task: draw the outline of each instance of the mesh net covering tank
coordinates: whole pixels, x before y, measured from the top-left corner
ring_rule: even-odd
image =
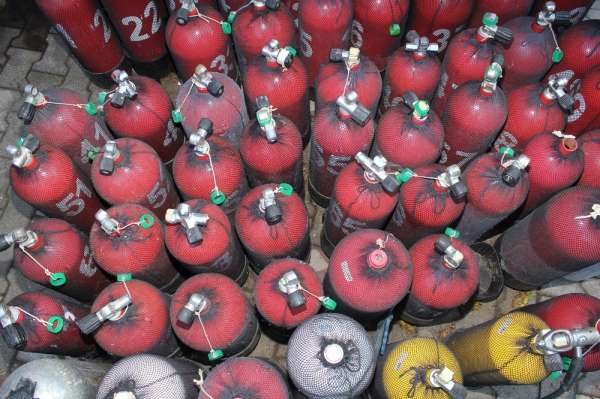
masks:
[[[165,358],[160,356],[145,354],[141,354],[126,358],[118,362],[107,372],[98,389],[97,399],[112,399],[117,392],[130,392],[134,394],[136,399],[197,399],[197,390],[192,380],[198,375],[197,367],[190,362]]]
[[[341,399],[358,396],[368,387],[375,369],[375,353],[369,337],[363,327],[351,318],[338,314],[324,314],[315,316],[298,327],[294,332],[289,342],[287,358],[288,372],[296,387],[305,395],[313,399]]]

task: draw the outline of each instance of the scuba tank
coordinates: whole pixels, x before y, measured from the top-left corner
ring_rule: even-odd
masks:
[[[363,105],[373,113],[377,110],[382,89],[382,82],[381,75],[375,64],[369,58],[360,55],[360,49],[351,46],[348,50],[337,48],[331,49],[329,59],[331,62],[323,65],[320,69],[315,82],[316,100],[316,108],[317,110],[329,103],[335,102],[339,96],[344,96],[350,91],[356,91]]]
[[[531,8],[535,0],[479,0],[475,2],[473,11],[470,18],[469,27],[472,28],[478,27],[481,23],[484,14],[490,12],[496,14],[500,20],[507,21],[522,16],[528,15]]]
[[[317,315],[300,325],[293,333],[288,345],[287,358],[287,366],[289,375],[292,381],[301,393],[307,397],[314,399],[352,398],[360,396],[368,387],[375,371],[376,355],[372,342],[364,328],[356,321],[346,316],[334,313]]]
[[[248,116],[241,89],[233,80],[221,73],[210,72],[202,65],[198,65],[195,70],[193,76],[182,85],[177,93],[176,108],[172,115],[175,122],[181,123],[188,136],[197,131],[200,122],[204,117],[209,119],[213,122],[214,135],[224,137],[238,148],[241,134],[248,122]]]
[[[145,353],[167,356],[173,356],[179,349],[178,345],[170,325],[168,309],[169,305],[169,297],[150,284],[140,280],[131,280],[131,274],[121,274],[117,276],[118,282],[112,284],[102,291],[93,303],[90,314],[77,320],[77,325],[83,334],[89,335],[93,334],[96,343],[111,356],[122,357]]]
[[[247,258],[243,252],[238,239],[226,214],[217,206],[205,200],[198,199],[179,204],[175,209],[168,209],[165,218],[167,225],[165,229],[165,242],[169,252],[189,274],[210,273],[221,273],[231,278],[241,286],[246,281],[249,271]]]
[[[362,229],[348,235],[336,246],[332,254],[324,281],[325,292],[338,304],[336,311],[345,314],[366,325],[373,325],[386,316],[407,294],[411,284],[413,269],[409,253],[403,244],[389,233],[380,230],[370,229]]]
[[[348,164],[340,173],[336,180],[330,201],[324,217],[325,218],[321,234],[321,246],[326,255],[330,256],[335,246],[347,235],[358,230],[368,228],[380,229],[384,227],[398,201],[398,192],[401,182],[397,173],[391,171],[387,164],[387,160],[381,156],[376,156],[372,159],[363,153],[359,151],[355,156],[355,162]]]
[[[591,187],[577,186],[562,191],[504,232],[495,245],[502,259],[502,267],[505,273],[505,283],[512,288],[528,290],[539,287],[555,279],[600,262],[600,231],[597,218],[600,211],[600,190]]]
[[[594,130],[586,133],[579,138],[584,159],[584,163],[583,172],[577,184],[580,185],[600,188],[600,130]]]
[[[13,349],[30,352],[72,356],[78,356],[95,352],[96,348],[92,340],[86,339],[75,325],[76,320],[87,313],[88,308],[73,302],[66,301],[46,291],[22,293],[9,301],[6,305],[0,303],[0,334],[8,347]]]
[[[42,93],[34,85],[27,85],[24,89],[25,99],[17,114],[18,118],[22,120],[26,127],[26,131],[39,139],[42,144],[58,147],[67,153],[78,167],[89,177],[91,161],[89,155],[94,148],[103,146],[107,141],[112,139],[112,135],[97,115],[97,107],[92,103],[87,103],[81,95],[71,90],[58,88],[49,88]]]
[[[31,135],[19,139],[15,145],[7,145],[6,150],[12,159],[12,165],[9,172],[11,185],[16,194],[24,201],[48,216],[62,219],[87,232],[93,223],[93,215],[101,206],[100,201],[89,180],[73,163],[66,153],[58,148],[45,144],[41,144],[37,138]]]
[[[198,394],[194,379],[198,374],[198,367],[190,361],[183,359],[172,359],[150,354],[140,354],[119,360],[106,374],[100,384],[96,399],[142,398],[147,399],[196,399]]]
[[[513,33],[513,42],[504,50],[504,75],[501,87],[507,92],[521,85],[539,82],[549,70],[553,63],[560,62],[564,54],[555,38],[553,31],[552,23],[569,23],[569,12],[556,11],[555,2],[549,1],[544,4],[544,9],[539,12],[536,18],[524,16],[513,19],[507,22],[504,27],[510,29]]]
[[[233,144],[222,137],[209,137],[213,131],[213,125],[211,120],[203,117],[199,122],[197,130],[188,136],[188,142],[180,148],[173,162],[173,176],[176,185],[185,200],[197,198],[209,200],[216,205],[219,205],[226,214],[231,217],[237,208],[240,200],[247,190],[247,184],[241,157]]]
[[[242,199],[235,215],[235,226],[239,237],[254,270],[258,274],[267,264],[276,259],[290,257],[302,260],[307,260],[310,254],[310,237],[308,212],[304,203],[298,194],[294,193],[292,188],[289,184],[283,183],[279,185],[267,184],[256,187],[248,192]]]
[[[556,193],[575,184],[581,175],[584,167],[584,155],[575,137],[570,135],[565,135],[558,131],[547,134],[541,134],[533,138],[525,148],[523,154],[530,158],[529,173],[530,188],[528,196],[520,215],[526,215]]]
[[[431,43],[438,43],[440,54],[445,51],[449,41],[454,34],[459,32],[464,29],[471,13],[475,0],[452,0],[448,1],[430,0],[413,0],[411,8],[411,13],[408,25],[409,32],[414,31],[421,36],[427,36]]]
[[[35,218],[24,228],[19,228],[0,236],[0,250],[5,250],[15,245],[13,265],[21,271],[25,277],[35,282],[58,291],[83,302],[91,302],[102,289],[109,285],[111,281],[103,271],[98,269],[87,243],[87,237],[72,225],[60,219]]]
[[[249,63],[251,59],[261,56],[263,47],[269,43],[269,41],[274,39],[283,44],[293,46],[297,46],[297,32],[293,21],[287,9],[281,0],[254,0],[246,7],[230,14],[228,19],[234,18],[232,25],[233,32],[232,33],[238,60],[244,78]]]
[[[474,159],[465,170],[464,177],[464,182],[467,188],[467,194],[466,205],[457,225],[457,230],[461,232],[461,238],[463,242],[470,245],[479,240],[497,225],[515,212],[524,203],[529,192],[529,179],[527,170],[530,160],[528,156],[523,154],[516,155],[513,149],[502,147],[500,152],[483,154]]]
[[[282,115],[273,115],[275,107],[270,104],[269,99],[265,96],[258,96],[256,100],[256,119],[249,123],[242,134],[240,141],[240,152],[250,187],[254,187],[269,183],[284,182],[292,185],[295,191],[303,196],[304,190],[304,184],[302,158],[302,138],[297,128],[291,120]]]
[[[374,123],[371,119],[372,113],[360,103],[356,92],[352,91],[345,95],[338,97],[336,104],[329,104],[318,110],[316,114],[313,127],[309,167],[309,191],[314,202],[321,207],[327,207],[333,188],[335,180],[341,171],[352,161],[352,157],[358,152],[369,153],[374,133]]]
[[[183,144],[183,135],[180,128],[175,126],[170,117],[172,105],[168,95],[159,83],[152,79],[142,76],[129,77],[126,71],[116,70],[111,75],[117,85],[110,94],[99,96],[100,103],[111,103],[103,106],[106,122],[115,135],[119,137],[135,138],[151,146],[158,154],[163,162],[167,163],[172,160],[177,150]]]
[[[174,207],[180,201],[171,176],[156,152],[147,144],[137,139],[123,138],[112,141],[108,141],[96,157],[92,165],[92,178],[93,186],[104,200],[111,205],[138,204],[151,210],[158,215],[164,215],[166,209]]]
[[[388,57],[383,85],[383,97],[380,106],[380,114],[401,103],[401,97],[408,92],[414,92],[420,98],[428,101],[432,99],[441,76],[441,63],[436,55],[439,50],[438,43],[430,43],[426,36],[419,37],[417,34],[407,35],[407,41],[403,48],[397,50]]]
[[[577,136],[589,130],[600,128],[600,90],[597,89],[600,87],[600,67],[582,77],[580,82],[574,81],[573,88],[575,103],[575,109],[567,119],[566,133],[572,134]]]
[[[370,0],[354,0],[354,17],[352,29],[351,43],[353,47],[360,48],[362,52],[372,60],[380,71],[385,69],[386,59],[394,50],[400,46],[401,39],[405,31],[405,26],[408,14],[410,0],[390,1],[386,2]]]
[[[172,292],[181,281],[181,277],[170,261],[164,246],[164,227],[155,214],[146,208],[136,204],[126,204],[115,206],[107,210],[99,210],[95,216],[97,221],[92,227],[90,234],[90,247],[94,258],[100,267],[111,275],[130,274],[135,278],[148,282],[165,291]]]
[[[460,234],[455,230],[447,228],[444,234],[434,234],[421,239],[410,247],[410,256],[413,266],[413,277],[412,286],[405,306],[401,315],[402,319],[412,324],[419,326],[439,324],[455,320],[465,314],[465,306],[477,291],[480,278],[478,255],[458,238]]]
[[[581,21],[586,14],[588,10],[593,3],[593,1],[589,0],[557,0],[553,3],[555,3],[557,11],[565,11],[569,16],[569,20],[571,24],[576,24]],[[536,0],[532,10],[531,14],[534,15],[544,9],[546,2],[543,0]]]
[[[400,189],[398,205],[385,229],[390,232],[405,245],[410,248],[416,241],[428,235],[440,232],[447,226],[453,224],[461,215],[465,206],[465,201],[468,189],[462,179],[460,168],[456,165],[452,165],[446,168],[440,165],[429,165],[412,170],[406,169],[401,172],[400,177],[405,183]]]
[[[449,95],[461,85],[472,80],[479,80],[481,76],[485,76],[486,70],[493,61],[502,66],[504,47],[512,41],[512,32],[507,28],[498,25],[499,19],[495,13],[486,13],[480,21],[481,25],[477,28],[471,28],[459,33],[451,40],[444,58],[443,67],[440,84],[433,102],[433,108],[435,112],[441,115],[445,108]]]
[[[496,59],[489,65],[484,74],[482,82],[472,81],[465,83],[450,94],[443,115],[443,122],[445,130],[445,138],[444,149],[440,162],[442,164],[452,164],[457,163],[460,167],[464,166],[477,155],[487,151],[504,125],[508,114],[508,110],[506,96],[497,84],[502,74],[502,67]]]
[[[308,79],[306,69],[301,59],[295,57],[295,50],[288,46],[280,48],[280,42],[272,38],[262,49],[262,54],[250,59],[244,80],[244,91],[251,114],[255,114],[258,110],[255,104],[255,99],[260,96],[268,97],[273,107],[277,108],[279,114],[290,119],[300,131],[304,142],[308,141],[310,134],[310,112],[308,102]]]
[[[170,309],[171,323],[177,337],[186,345],[195,351],[200,352],[202,363],[213,362],[219,359],[247,355],[255,348],[260,337],[259,325],[252,307],[239,286],[231,279],[223,275],[212,273],[206,273],[191,277],[185,281],[173,295]]]
[[[374,385],[375,391],[374,398],[404,399],[410,397],[417,399],[433,398],[442,399],[465,399],[467,392],[462,384],[463,380],[461,369],[457,359],[447,346],[433,338],[415,337],[395,343],[388,349],[376,373]]]
[[[428,165],[437,161],[441,153],[444,140],[444,129],[441,121],[436,113],[431,112],[427,101],[419,99],[414,92],[406,92],[402,97],[402,102],[413,112],[407,113],[405,107],[394,107],[383,114],[379,121],[375,137],[375,143],[371,154],[383,155],[392,165],[397,166],[412,168]]]
[[[300,55],[307,69],[309,80],[309,85],[312,86],[321,66],[329,60],[331,50],[335,48],[347,48],[350,42],[353,17],[353,6],[351,0],[304,0],[300,2],[298,14],[298,23],[300,46]]]
[[[546,85],[537,83],[521,86],[511,91],[507,96],[508,110],[508,117],[502,131],[494,143],[494,147],[498,150],[503,146],[512,147],[523,149],[532,138],[539,134],[546,134],[555,131],[563,131],[566,125],[568,113],[572,110],[574,103],[573,97],[566,93],[566,78],[556,79],[552,78]]]

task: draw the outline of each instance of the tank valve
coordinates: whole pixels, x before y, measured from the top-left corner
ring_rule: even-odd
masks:
[[[11,247],[15,243],[21,246],[26,248],[30,248],[38,242],[38,237],[36,233],[30,230],[26,230],[23,228],[19,228],[8,233],[0,235],[0,251],[3,251]]]
[[[90,334],[97,330],[105,320],[117,320],[122,316],[124,309],[132,303],[131,299],[128,295],[124,295],[105,305],[95,313],[90,314],[76,321],[77,325],[83,334]]]
[[[104,232],[110,235],[113,235],[117,233],[119,229],[119,224],[117,220],[110,217],[108,213],[104,209],[99,209],[95,215],[95,220],[100,223],[100,225]]]
[[[259,209],[264,213],[267,224],[272,225],[278,224],[282,219],[282,213],[281,209],[277,203],[276,194],[274,190],[270,188],[264,190],[260,199],[259,205]]]
[[[224,90],[224,85],[213,77],[213,76],[204,65],[200,64],[195,68],[194,73],[192,77],[192,83],[198,88],[203,90],[207,90],[211,95],[215,97],[219,97],[223,94]]]
[[[210,218],[207,214],[193,212],[191,206],[185,203],[180,203],[176,209],[167,209],[165,217],[166,222],[170,224],[179,224],[185,228],[188,244],[193,245],[200,243],[203,239],[203,235],[200,227],[206,226]]]
[[[503,165],[505,168],[502,174],[502,180],[508,185],[512,187],[516,186],[520,179],[524,171],[530,163],[530,158],[523,154],[521,154],[515,159],[510,160]]]
[[[554,76],[549,79],[547,84],[544,90],[543,95],[547,98],[551,100],[556,100],[561,108],[569,112],[572,111],[575,104],[574,98],[565,91],[567,85],[569,80],[564,77],[559,78]]]
[[[45,97],[35,86],[31,85],[25,85],[24,91],[25,99],[18,112],[17,117],[22,120],[26,125],[30,124],[34,117],[36,108],[45,102]]]
[[[364,127],[368,123],[372,116],[371,111],[358,102],[358,95],[355,91],[351,91],[344,96],[339,96],[336,101],[339,111],[343,115],[349,115],[355,123],[356,122],[359,126]]]
[[[188,23],[190,16],[195,10],[195,0],[180,0],[181,6],[175,13],[175,20],[178,25],[185,25]]]
[[[438,182],[441,187],[449,189],[451,195],[453,199],[457,201],[461,200],[466,197],[467,193],[467,187],[461,179],[461,171],[459,165],[451,165],[445,169],[447,170],[439,175],[437,179]]]
[[[426,120],[428,115],[430,111],[430,107],[428,101],[420,100],[414,92],[410,91],[403,94],[401,98],[404,103],[411,109],[415,118],[420,121]]]
[[[14,145],[8,145],[6,148],[7,153],[12,157],[12,164],[18,168],[22,168],[30,165],[34,160],[33,153],[38,149],[40,144],[39,139],[29,133],[26,137],[19,139],[16,146]]]
[[[482,37],[488,39],[493,39],[497,41],[502,44],[508,44],[512,41],[513,37],[512,31],[507,28],[498,26],[499,19],[497,15],[491,12],[488,12],[483,15],[482,21],[482,25],[478,30],[478,34]]]
[[[268,45],[264,46],[261,51],[262,55],[266,57],[268,60],[276,62],[279,65],[284,68],[289,68],[292,64],[294,56],[293,52],[287,47],[281,48],[277,39],[273,39],[269,41]]]
[[[287,272],[279,279],[278,286],[280,291],[287,295],[287,301],[288,305],[291,309],[295,309],[300,307],[304,305],[306,301],[305,297],[302,291],[300,281],[298,275],[292,270]]]
[[[387,161],[384,156],[377,155],[372,159],[363,153],[359,152],[355,155],[355,159],[365,170],[365,177],[371,181],[379,181],[384,189],[386,191],[393,194],[399,190],[401,184],[395,175],[389,174],[385,169],[387,165]]]
[[[188,139],[189,143],[194,146],[194,152],[200,156],[208,154],[210,147],[209,143],[206,139],[213,133],[213,124],[211,120],[207,118],[202,118],[199,122],[197,131],[191,134]]]
[[[273,143],[277,142],[276,122],[273,117],[272,110],[268,98],[265,96],[258,96],[256,99],[256,107],[257,105],[256,119],[258,123],[261,128],[265,133],[268,142]]]
[[[438,238],[435,243],[435,247],[438,252],[443,255],[443,259],[445,263],[449,268],[453,269],[457,269],[462,263],[464,259],[463,253],[454,247],[451,242],[449,237],[444,235]]]
[[[360,49],[355,47],[351,47],[347,50],[336,48],[331,49],[329,58],[331,62],[344,62],[350,69],[360,64]]]
[[[134,100],[137,95],[136,87],[134,83],[130,80],[127,72],[122,70],[117,70],[112,71],[111,76],[114,82],[117,83],[117,87],[111,96],[110,100],[112,105],[117,108],[121,108],[124,104],[126,99]]]
[[[551,24],[555,22],[559,24],[571,24],[571,16],[569,11],[556,11],[556,5],[554,1],[549,1],[544,4],[544,8],[538,13],[537,20],[537,24],[542,26],[546,26]]]
[[[466,398],[468,391],[464,386],[458,383],[453,380],[454,372],[446,367],[442,369],[438,369],[428,370],[427,373],[430,385],[436,388],[441,388],[447,392],[452,399],[462,399]]]
[[[186,326],[190,326],[193,322],[194,317],[196,313],[202,310],[208,306],[208,299],[202,294],[194,293],[189,297],[187,302],[181,310],[177,314],[177,320]]]
[[[436,43],[430,43],[428,37],[424,36],[420,37],[418,34],[409,32],[406,36],[407,40],[404,47],[406,51],[415,53],[422,56],[426,56],[427,52],[435,53],[439,52],[439,45]]]
[[[539,353],[544,354],[551,354],[567,352],[579,348],[580,352],[582,348],[600,343],[600,333],[597,328],[590,327],[579,329],[558,329],[554,330],[546,329],[541,330],[533,339],[534,350]]]
[[[26,341],[26,336],[22,327],[16,323],[16,316],[11,312],[10,308],[3,304],[0,304],[0,325],[1,327],[0,334],[8,347],[19,350],[24,348]]]
[[[502,76],[502,65],[504,60],[502,56],[495,56],[492,62],[486,69],[483,79],[481,83],[481,89],[485,92],[489,93],[493,93],[497,89],[497,85],[499,80]]]
[[[120,158],[120,153],[116,141],[112,140],[108,140],[103,147],[103,151],[102,156],[100,160],[99,168],[100,174],[107,176],[112,175],[114,171],[115,167],[116,160]]]

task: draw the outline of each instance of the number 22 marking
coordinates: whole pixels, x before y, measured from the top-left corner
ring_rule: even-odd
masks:
[[[150,34],[146,33],[140,35],[143,25],[142,19],[136,16],[130,16],[122,19],[121,21],[124,26],[127,26],[132,23],[135,25],[133,32],[131,33],[130,40],[134,42],[144,41],[150,38]],[[157,7],[153,0],[151,0],[147,5],[145,9],[143,14],[144,18],[150,17],[150,13],[152,13],[152,21],[151,34],[155,34],[160,28],[161,22],[159,18],[158,11]]]

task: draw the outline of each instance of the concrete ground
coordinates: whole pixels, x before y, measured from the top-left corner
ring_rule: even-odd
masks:
[[[93,99],[100,88],[91,83],[65,49],[56,34],[51,32],[43,16],[39,14],[32,0],[0,0],[0,150],[14,142],[22,129],[22,122],[17,119],[16,112],[20,104],[21,90],[25,84],[32,83],[43,89],[52,86],[57,86],[72,89]],[[444,337],[456,330],[489,320],[514,308],[563,294],[576,292],[600,295],[600,280],[593,280],[580,284],[573,284],[524,293],[506,289],[498,300],[484,304],[476,304],[475,309],[464,319],[458,322],[429,328],[417,328],[401,322],[394,324],[390,338],[391,342],[407,337],[418,335]],[[8,171],[11,162],[3,154],[0,158],[0,231],[5,232],[25,225],[33,214],[33,210],[13,195],[9,186]],[[35,286],[23,278],[16,270],[11,268],[12,250],[0,254],[0,300],[5,302],[24,291]],[[510,387],[488,387],[472,391],[468,398],[538,398],[538,386]],[[310,264],[323,276],[328,264],[318,245],[323,210],[309,204],[309,209],[312,221],[312,234],[313,246]],[[562,398],[581,398],[600,397],[600,372],[589,373],[580,379],[574,392],[564,394]],[[281,365],[285,365],[286,347],[275,343],[264,335],[253,355],[264,356],[272,359]],[[25,360],[32,357],[22,353],[16,354],[0,343],[0,381],[19,360]],[[177,91],[177,80],[173,73],[161,80],[171,95]],[[600,18],[600,0],[597,0],[587,18]],[[253,278],[245,288],[248,293],[252,292]],[[543,392],[553,388],[545,383]]]

